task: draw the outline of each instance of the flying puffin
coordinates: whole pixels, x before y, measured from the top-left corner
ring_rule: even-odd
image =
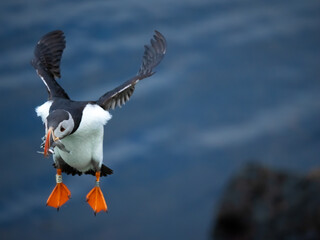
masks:
[[[134,77],[112,90],[107,92],[95,101],[77,101],[71,100],[66,92],[58,83],[56,79],[61,77],[60,72],[60,63],[63,51],[66,45],[65,37],[63,31],[59,30],[55,30],[44,35],[38,42],[34,51],[34,57],[31,62],[37,73],[42,80],[46,87],[48,92],[48,101],[36,108],[37,116],[41,117],[42,121],[45,126],[45,134],[42,145],[44,156],[53,155],[53,165],[56,169],[56,185],[49,197],[47,201],[47,205],[58,209],[68,201],[71,195],[70,191],[62,181],[62,172],[73,175],[90,174],[96,176],[96,183],[94,188],[87,194],[86,199],[88,203],[95,213],[102,211],[107,211],[107,205],[99,185],[100,177],[112,174],[112,170],[103,164],[103,142],[104,126],[111,117],[109,110],[113,109],[117,106],[121,107],[132,95],[136,84],[141,80],[154,74],[153,70],[162,60],[166,52],[166,40],[160,32],[156,31],[149,45],[145,45],[145,48],[141,66],[138,72]]]

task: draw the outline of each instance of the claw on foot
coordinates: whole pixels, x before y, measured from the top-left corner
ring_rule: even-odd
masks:
[[[49,197],[46,205],[49,206],[56,208],[59,210],[59,208],[69,200],[71,196],[71,193],[64,183],[62,183],[62,180],[61,169],[57,169],[56,181],[57,183],[55,187]]]
[[[107,204],[106,204],[104,196],[100,188],[99,183],[100,176],[100,172],[96,172],[96,186],[87,194],[86,199],[88,203],[91,207],[93,209],[94,213],[95,214],[101,211],[107,211]]]

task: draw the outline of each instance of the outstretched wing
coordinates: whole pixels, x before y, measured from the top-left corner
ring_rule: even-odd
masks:
[[[129,100],[134,91],[136,83],[140,80],[151,76],[156,72],[153,72],[153,68],[154,68],[160,63],[164,56],[166,52],[166,41],[163,35],[159,32],[155,30],[155,34],[151,40],[149,45],[145,45],[145,49],[143,57],[141,66],[136,76],[129,80],[125,82],[121,85],[111,91],[108,92],[101,96],[97,103],[99,105],[106,110],[111,108],[113,109],[117,106],[122,106],[125,102]]]
[[[55,79],[61,77],[60,72],[60,63],[63,51],[66,45],[65,37],[63,32],[59,30],[55,30],[46,34],[40,39],[35,48],[34,53],[34,57],[31,62],[37,73],[47,87],[49,98],[57,97],[69,99],[68,95],[66,93],[62,87],[57,83]]]

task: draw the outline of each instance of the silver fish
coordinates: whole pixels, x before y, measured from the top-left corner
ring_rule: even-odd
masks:
[[[54,147],[58,147],[60,150],[65,152],[70,153],[70,151],[68,151],[60,140],[55,140],[57,141],[54,141],[50,147],[50,149],[48,150],[50,154],[53,154],[54,152]],[[40,146],[41,149],[44,149],[45,145],[46,138],[44,137],[43,136],[42,141],[43,141]],[[37,153],[39,153],[43,154],[43,152],[37,151]]]
[[[50,148],[51,150],[51,148],[53,149],[54,147],[58,147],[60,150],[65,152],[70,153],[70,151],[68,151],[60,140],[57,140],[53,142]]]

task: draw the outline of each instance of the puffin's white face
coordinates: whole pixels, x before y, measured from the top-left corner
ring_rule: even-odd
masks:
[[[71,114],[68,112],[64,110],[59,109],[50,113],[47,118],[45,123],[46,127],[46,140],[45,144],[44,155],[46,156],[48,151],[50,147],[51,135],[54,142],[64,138],[72,133],[72,132],[74,128],[74,121]]]
[[[73,131],[74,125],[74,121],[70,113],[68,111],[69,118],[65,120],[62,120],[59,124],[53,131],[53,135],[55,139],[60,138],[58,139],[62,139],[67,136]]]

